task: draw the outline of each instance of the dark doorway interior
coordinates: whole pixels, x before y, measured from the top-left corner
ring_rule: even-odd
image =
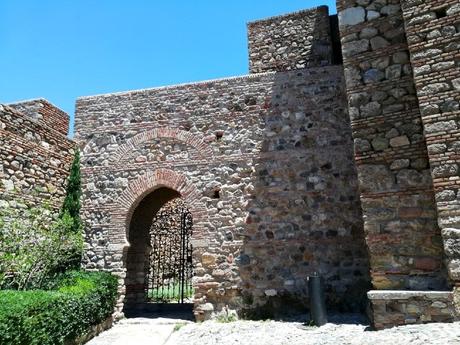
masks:
[[[174,317],[184,319],[193,319],[193,313],[192,297],[193,293],[191,281],[193,272],[192,261],[192,249],[190,241],[192,229],[192,217],[177,191],[168,188],[162,187],[147,195],[136,208],[131,219],[128,236],[130,246],[126,254],[126,294],[124,312],[127,317],[158,317]]]

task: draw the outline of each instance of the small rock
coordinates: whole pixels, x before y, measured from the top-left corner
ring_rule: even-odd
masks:
[[[385,74],[381,71],[377,69],[371,69],[367,71],[366,71],[363,77],[363,81],[367,84],[378,82],[384,79],[385,78]]]
[[[380,13],[379,12],[370,10],[371,11],[367,11],[367,20],[370,21],[374,19],[376,19],[380,17]]]
[[[409,167],[410,163],[410,160],[408,159],[398,159],[394,161],[393,161],[391,165],[390,164],[390,169],[393,170],[397,170]]]
[[[399,79],[401,76],[401,65],[397,64],[396,65],[392,65],[388,67],[385,71],[385,75],[386,79],[391,80],[395,79]]]
[[[460,92],[460,78],[459,78],[452,80],[452,84],[455,89],[455,90],[459,90]]]
[[[378,36],[371,39],[370,42],[372,49],[375,50],[383,48],[389,46],[389,43],[385,38]]]
[[[393,147],[398,147],[408,145],[411,143],[406,135],[402,135],[402,136],[395,137],[390,139],[390,145]]]
[[[369,27],[361,30],[360,34],[360,38],[366,38],[368,39],[374,37],[378,34],[378,30],[375,28]]]
[[[372,147],[373,147],[375,151],[382,151],[388,148],[388,143],[389,145],[388,139],[380,137],[377,137],[372,140]]]
[[[399,64],[404,64],[409,62],[409,57],[407,52],[405,51],[401,51],[393,54],[392,58],[394,63]]]
[[[273,289],[269,289],[264,291],[265,295],[270,297],[278,295],[277,294],[277,290]]]

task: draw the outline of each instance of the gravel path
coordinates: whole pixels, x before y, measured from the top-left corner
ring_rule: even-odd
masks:
[[[225,324],[210,321],[200,324],[191,324],[183,327],[169,338],[168,345],[200,345],[204,344],[211,345],[215,344],[224,345],[302,345],[312,344],[325,345],[339,345],[343,344],[364,345],[377,345],[381,344],[400,345],[406,344],[415,345],[437,344],[442,345],[460,345],[460,323],[448,324],[441,324],[415,325],[400,327],[376,332],[368,330],[367,326],[352,324],[327,324],[321,328],[304,326],[300,323],[287,323],[271,321],[263,322],[239,321]]]
[[[110,330],[103,333],[89,342],[88,345],[247,345],[340,345],[344,344],[357,345],[424,345],[428,344],[451,345],[460,345],[460,322],[449,324],[442,324],[438,323],[398,327],[381,331],[369,331],[368,326],[361,324],[335,324],[329,323],[322,327],[309,327],[297,322],[257,321],[239,321],[228,323],[220,323],[213,321],[208,321],[201,323],[194,323],[173,319],[148,319],[136,318],[121,321]]]

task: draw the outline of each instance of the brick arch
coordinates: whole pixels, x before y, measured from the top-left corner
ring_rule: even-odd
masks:
[[[202,227],[199,225],[206,221],[207,217],[206,209],[204,204],[201,200],[201,194],[195,186],[182,174],[169,169],[160,168],[152,172],[148,172],[135,180],[130,182],[129,184],[116,201],[116,205],[112,220],[116,225],[116,233],[112,235],[119,240],[123,239],[124,245],[129,246],[127,236],[130,222],[134,211],[143,198],[155,190],[162,187],[166,187],[177,191],[188,206],[189,210],[192,214],[194,225],[194,235]]]
[[[213,156],[213,152],[207,143],[200,137],[187,131],[177,129],[168,127],[160,127],[162,128],[157,128],[140,133],[127,140],[127,142],[119,147],[112,156],[112,162],[119,162],[124,157],[143,143],[154,139],[165,138],[175,139],[193,147],[194,147],[203,158],[209,158]]]

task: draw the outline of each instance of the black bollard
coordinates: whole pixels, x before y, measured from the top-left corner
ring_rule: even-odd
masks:
[[[310,301],[310,316],[312,320],[316,326],[321,326],[327,323],[327,315],[325,303],[324,292],[324,283],[322,277],[315,273],[313,276],[308,276],[308,285]]]

